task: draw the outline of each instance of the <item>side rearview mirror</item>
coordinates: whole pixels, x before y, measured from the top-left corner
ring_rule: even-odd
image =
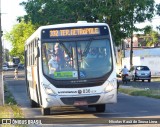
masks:
[[[40,55],[39,51],[39,47],[35,47],[34,49],[34,53],[35,59],[39,57]]]

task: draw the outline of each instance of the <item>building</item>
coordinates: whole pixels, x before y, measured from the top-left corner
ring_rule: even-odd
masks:
[[[147,46],[146,42],[146,38],[150,38],[150,36],[148,35],[140,34],[142,35],[136,34],[133,36],[133,48],[139,48],[137,47],[141,48],[145,47],[143,48],[148,47],[160,47],[160,35],[158,35],[158,40],[156,44],[155,42],[155,44],[151,46]],[[131,42],[131,38],[127,38],[125,39],[124,40],[124,47],[125,49],[130,48]]]

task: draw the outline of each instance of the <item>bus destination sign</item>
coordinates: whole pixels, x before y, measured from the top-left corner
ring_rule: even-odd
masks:
[[[91,35],[99,35],[100,33],[100,29],[96,27],[94,28],[81,28],[67,29],[52,30],[49,31],[49,33],[51,38],[54,37],[69,36],[76,36]]]

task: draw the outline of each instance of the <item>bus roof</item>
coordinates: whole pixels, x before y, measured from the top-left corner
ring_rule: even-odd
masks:
[[[71,23],[57,24],[52,25],[40,26],[30,37],[26,40],[26,44],[25,45],[30,43],[33,39],[37,38],[42,39],[40,37],[40,33],[42,29],[57,28],[66,28],[73,27],[88,26],[96,26],[94,25],[99,26],[105,25],[109,26],[105,23],[92,23],[85,21],[79,21],[76,23]]]

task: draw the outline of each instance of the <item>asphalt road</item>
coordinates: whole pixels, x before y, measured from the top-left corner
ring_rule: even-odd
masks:
[[[23,71],[19,71],[19,78],[18,80],[14,80],[14,76],[12,71],[8,71],[4,73],[4,81],[5,81],[8,88],[10,90],[18,104],[21,108],[25,116],[25,118],[59,118],[62,123],[64,122],[64,118],[78,118],[78,120],[85,120],[87,118],[108,118],[106,119],[115,118],[143,118],[160,118],[160,103],[159,99],[155,99],[146,97],[138,96],[131,96],[120,93],[118,93],[118,103],[114,104],[107,104],[106,107],[106,111],[103,113],[97,113],[94,108],[83,107],[79,108],[71,107],[59,107],[61,108],[56,107],[52,109],[52,111],[51,115],[46,116],[42,116],[41,113],[40,108],[31,108],[30,105],[26,92],[26,88],[24,78],[24,73]],[[149,86],[153,86],[160,87],[160,83],[154,82],[149,83],[147,82],[140,83],[142,82],[136,82],[141,86],[145,86],[143,87]],[[129,82],[131,83],[125,84],[126,85],[130,85],[133,83]],[[90,123],[95,122],[94,120]]]

